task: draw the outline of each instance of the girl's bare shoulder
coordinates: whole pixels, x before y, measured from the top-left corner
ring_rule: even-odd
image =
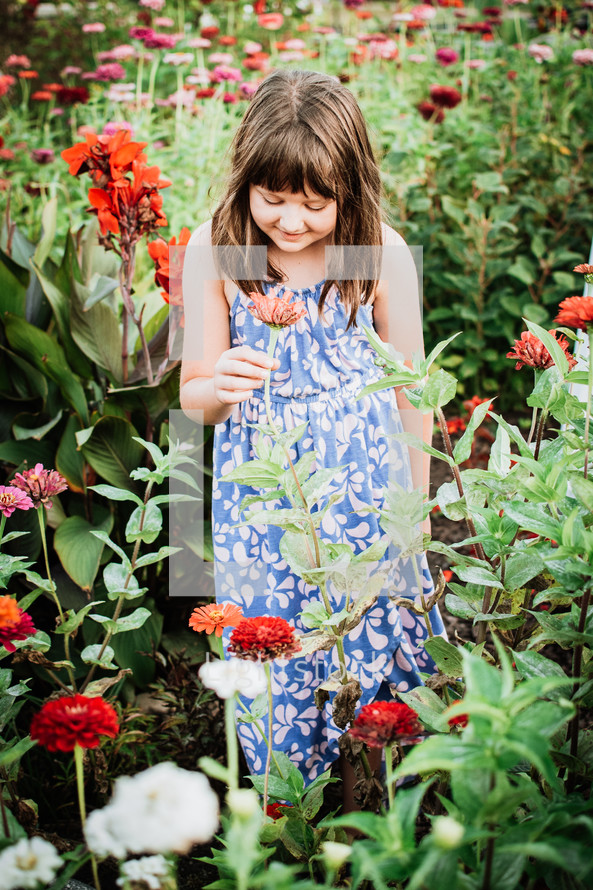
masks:
[[[191,252],[186,257],[200,272],[203,280],[214,281],[216,273],[212,271],[215,267],[214,254],[207,254],[200,251],[194,250],[192,255],[191,248],[205,248],[212,247],[212,218],[197,227],[192,234],[187,246]],[[220,285],[219,291],[225,298],[230,308],[235,298],[237,289],[231,280],[216,281]],[[211,270],[205,275],[206,268]]]

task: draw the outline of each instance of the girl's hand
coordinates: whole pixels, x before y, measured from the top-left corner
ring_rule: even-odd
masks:
[[[261,387],[270,371],[279,367],[280,363],[278,359],[271,360],[265,352],[255,350],[248,346],[234,347],[222,353],[215,365],[213,379],[215,396],[222,404],[235,404],[250,398],[254,390]]]

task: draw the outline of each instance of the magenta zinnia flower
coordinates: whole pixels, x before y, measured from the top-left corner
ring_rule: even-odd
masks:
[[[27,494],[19,488],[13,485],[8,486],[0,486],[0,511],[6,518],[10,517],[16,509],[27,510],[34,506],[33,502]]]
[[[26,493],[32,500],[36,509],[42,504],[48,509],[52,506],[51,498],[68,488],[68,482],[55,470],[46,470],[41,463],[37,463],[34,468],[16,474],[11,485]]]
[[[290,299],[294,296],[293,292],[287,290],[282,296],[277,296],[279,287],[271,289],[268,294],[252,292],[248,295],[254,302],[247,307],[253,316],[271,327],[285,327],[297,323],[306,313],[306,305],[301,299],[290,304]]]
[[[462,98],[461,94],[454,86],[434,84],[430,88],[430,96],[433,103],[438,106],[444,108],[454,108],[461,102]]]

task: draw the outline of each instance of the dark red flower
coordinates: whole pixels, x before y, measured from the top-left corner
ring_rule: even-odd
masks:
[[[430,96],[433,103],[442,108],[454,108],[461,102],[462,98],[461,94],[454,86],[434,84],[430,88]]]
[[[89,92],[87,88],[83,86],[79,86],[69,87],[65,86],[60,88],[57,94],[57,102],[62,105],[71,105],[79,103],[87,103],[89,99]]]
[[[555,364],[549,352],[540,339],[528,331],[522,333],[520,340],[515,340],[513,349],[506,354],[506,358],[517,359],[515,369],[519,371],[524,365],[539,369],[546,369]],[[556,338],[568,361],[570,370],[576,366],[577,361],[568,350],[569,344],[566,338],[555,330],[551,330],[548,332]]]
[[[487,398],[481,398],[475,394],[471,399],[463,401],[463,405],[470,418],[477,406],[487,401]],[[485,416],[488,417],[488,412]]]
[[[349,731],[351,736],[366,743],[370,747],[385,747],[397,741],[408,740],[419,735],[423,730],[416,712],[405,703],[393,701],[380,701],[364,705],[361,709]]]
[[[119,727],[117,715],[113,707],[101,697],[89,697],[77,694],[72,696],[66,696],[48,701],[33,719],[30,732],[31,738],[36,740],[50,751],[72,752],[77,745],[83,748],[96,748],[99,744],[101,736],[116,737]]]
[[[243,618],[232,632],[228,649],[231,654],[244,659],[263,662],[278,658],[289,658],[301,650],[302,646],[295,637],[293,628],[284,618],[271,616],[260,616],[252,618]]]
[[[13,644],[13,640],[21,641],[36,633],[36,629],[30,616],[20,608],[13,597],[6,595],[0,597],[0,645],[3,645],[9,653],[15,652],[16,648]]]
[[[32,500],[35,508],[39,508],[42,503],[48,510],[52,505],[51,498],[68,488],[68,482],[55,470],[46,470],[41,463],[37,463],[33,469],[25,470],[21,473],[16,473],[11,485],[25,492]]]
[[[427,100],[424,100],[417,105],[417,109],[425,120],[434,122],[435,123],[441,123],[444,119],[444,114],[443,110]]]
[[[586,297],[575,296],[564,299],[559,305],[560,310],[555,320],[558,324],[585,330],[587,330],[593,327],[593,297]]]
[[[209,39],[211,40],[217,37],[220,32],[219,28],[215,26],[206,26],[201,29],[200,34],[201,38]]]
[[[196,98],[212,98],[217,90],[212,87],[205,87],[207,88],[202,88],[196,91]]]

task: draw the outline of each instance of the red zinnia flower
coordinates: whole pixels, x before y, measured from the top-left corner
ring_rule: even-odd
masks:
[[[584,263],[576,266],[572,271],[583,274],[587,283],[593,283],[593,265]]]
[[[9,486],[0,486],[0,513],[9,518],[16,509],[27,510],[34,506],[33,502],[27,494],[19,488],[10,484]]]
[[[399,740],[415,737],[423,731],[416,712],[406,704],[394,701],[381,701],[371,703],[363,706],[349,731],[351,736],[366,743],[370,747],[385,747]]]
[[[21,641],[36,633],[36,629],[30,616],[20,609],[13,597],[6,595],[0,597],[0,645],[3,645],[10,654],[17,650],[12,641],[16,640]]]
[[[99,744],[99,736],[103,735],[113,738],[117,735],[119,727],[117,715],[113,707],[101,697],[90,697],[77,694],[73,696],[66,696],[48,701],[33,719],[30,732],[31,738],[36,740],[50,751],[70,752],[78,745],[83,748],[96,748]]]
[[[434,123],[441,123],[444,119],[444,111],[431,102],[424,100],[416,106],[422,117],[428,121],[434,121]]]
[[[513,349],[506,354],[507,358],[517,359],[515,370],[521,369],[524,365],[543,370],[552,367],[554,361],[541,340],[528,331],[521,333],[521,340],[515,340]],[[573,368],[577,363],[576,359],[568,352],[569,343],[565,337],[561,335],[554,329],[548,332],[553,335],[564,352],[569,364],[569,369]]]
[[[247,308],[253,316],[271,327],[285,327],[297,323],[306,313],[306,304],[301,300],[290,303],[291,298],[295,295],[287,289],[282,297],[277,296],[279,287],[271,289],[268,294],[263,294],[252,292],[248,295],[254,302]]]
[[[215,603],[202,607],[198,607],[194,609],[189,620],[189,625],[194,631],[199,632],[204,631],[209,635],[214,632],[216,636],[222,637],[223,628],[228,627],[234,627],[242,620],[243,616],[240,606],[230,603],[225,603],[220,605]]]
[[[37,463],[33,469],[24,470],[23,473],[16,473],[11,485],[26,493],[31,499],[36,509],[43,505],[49,510],[52,505],[50,498],[60,493],[68,488],[68,482],[55,470],[46,470],[41,463]]]
[[[555,320],[558,324],[581,329],[586,331],[593,326],[593,297],[584,297],[575,296],[564,299],[559,305],[560,310]]]
[[[434,104],[443,108],[454,108],[460,103],[462,98],[461,94],[456,88],[446,85],[433,84],[430,88],[430,97]]]
[[[229,653],[248,660],[257,661],[268,661],[275,658],[289,658],[301,650],[302,646],[294,637],[294,629],[284,618],[271,616],[261,616],[252,618],[243,618],[232,632],[228,649]]]

